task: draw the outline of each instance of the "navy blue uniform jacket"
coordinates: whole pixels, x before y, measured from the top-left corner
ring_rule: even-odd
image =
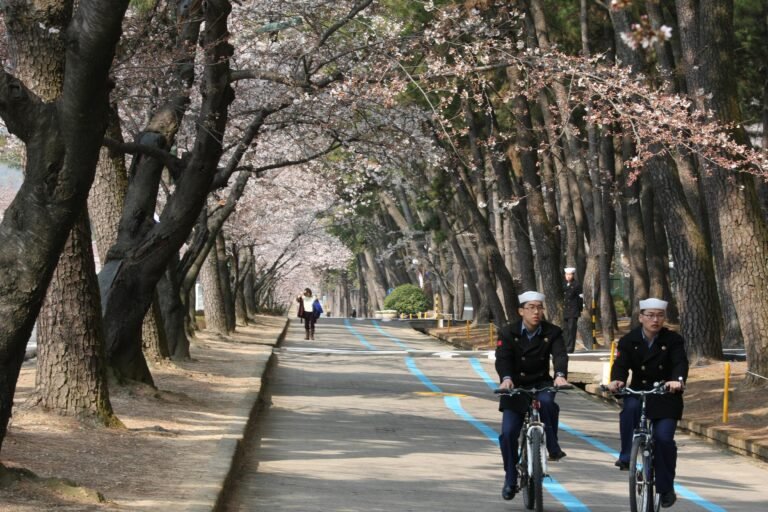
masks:
[[[511,377],[515,387],[542,387],[552,385],[553,377],[550,373],[550,356],[552,359],[555,373],[562,373],[567,379],[568,356],[561,330],[558,326],[542,320],[540,324],[541,332],[529,341],[526,335],[521,335],[522,320],[502,327],[497,344],[495,365],[500,380],[507,376]],[[523,395],[501,396],[499,410],[510,409],[522,414],[527,411],[528,401]]]
[[[656,382],[682,379],[684,383],[687,378],[689,365],[682,336],[666,328],[662,328],[652,346],[649,349],[641,333],[642,326],[634,329],[620,339],[611,372],[611,381],[618,380],[626,383],[631,369],[632,375],[631,381],[627,384],[630,388],[638,390],[651,389]],[[647,403],[647,416],[652,419],[668,418],[681,419],[683,410],[683,400],[682,393],[649,396]]]

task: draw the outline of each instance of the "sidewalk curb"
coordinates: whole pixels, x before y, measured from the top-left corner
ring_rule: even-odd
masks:
[[[210,512],[214,510],[223,510],[224,500],[241,463],[242,447],[245,437],[264,402],[265,382],[276,363],[276,357],[272,349],[256,365],[256,373],[260,372],[261,384],[258,389],[247,394],[241,401],[237,409],[241,411],[248,411],[248,420],[243,424],[231,426],[219,441],[216,448],[208,463],[207,474],[211,475],[210,481],[217,480],[218,484],[212,486],[210,482],[197,492],[192,504],[183,507],[182,512]],[[286,316],[284,327],[272,346],[274,348],[280,346],[284,340],[289,326],[289,320]]]

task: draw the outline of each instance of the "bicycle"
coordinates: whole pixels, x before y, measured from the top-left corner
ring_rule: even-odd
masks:
[[[629,478],[630,512],[658,512],[660,508],[660,496],[655,491],[653,422],[646,415],[646,406],[647,396],[667,394],[667,390],[664,382],[655,382],[651,390],[636,390],[626,387],[612,394],[616,396],[640,396],[641,406],[640,421],[634,431],[629,463]],[[600,386],[604,390],[610,392],[607,386]]]
[[[535,508],[536,512],[543,512],[543,480],[547,473],[547,456],[545,431],[539,415],[540,403],[535,396],[540,392],[549,392],[556,393],[561,390],[570,389],[574,386],[561,387],[549,386],[541,388],[529,388],[495,389],[494,394],[513,396],[521,393],[529,398],[528,410],[525,415],[518,442],[518,486],[522,494],[525,507],[530,510]]]

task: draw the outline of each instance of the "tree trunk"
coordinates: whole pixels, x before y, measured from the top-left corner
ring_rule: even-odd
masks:
[[[38,368],[35,393],[36,399],[46,408],[60,414],[92,419],[104,425],[119,424],[112,411],[104,367],[103,334],[100,317],[99,298],[87,215],[82,213],[70,233],[48,288],[38,321]],[[30,36],[40,33],[28,23],[53,27],[59,29],[45,32],[44,36],[15,49],[15,71],[20,79],[45,102],[53,102],[61,97],[64,75],[65,58],[63,35],[72,15],[71,6],[64,2],[50,2],[46,10],[33,5],[26,6],[25,19],[19,26],[9,20],[9,31]]]
[[[221,298],[224,308],[226,323],[228,332],[234,332],[236,324],[234,297],[233,290],[231,284],[230,265],[228,264],[230,258],[226,250],[226,244],[221,230],[217,235],[216,240],[216,260],[218,267],[218,275],[220,282]]]
[[[167,337],[163,324],[158,320],[162,318],[160,307],[156,297],[142,323],[142,346],[146,359],[155,363],[167,360],[170,356]]]
[[[744,338],[749,373],[746,382],[752,385],[765,385],[757,375],[768,376],[768,289],[765,285],[768,280],[768,227],[760,209],[752,176],[745,173],[733,173],[721,168],[707,168],[702,177],[704,192],[715,245],[721,243],[722,254],[716,253],[718,271],[732,296]],[[741,120],[733,78],[737,74],[733,68],[733,0],[676,0],[686,81],[696,107],[700,112],[712,111],[717,121],[739,125]],[[737,142],[748,142],[743,129],[735,128],[732,133]]]
[[[455,263],[460,269],[464,283],[466,283],[473,309],[473,312],[478,310],[484,302],[476,284],[476,280],[472,277],[472,273],[468,262],[464,252],[453,228],[443,209],[438,209],[437,213],[440,219],[441,229],[446,235],[454,256]],[[463,295],[462,291],[459,311],[459,318],[463,317],[464,308]],[[500,302],[498,307],[501,307]]]
[[[212,331],[224,335],[229,334],[226,310],[225,310],[223,294],[221,288],[221,279],[219,275],[219,266],[218,262],[217,251],[211,250],[200,272],[200,280],[203,288],[204,306],[204,311],[206,330]]]
[[[513,110],[516,123],[516,140],[520,155],[525,193],[528,199],[528,214],[534,243],[536,250],[536,261],[543,287],[543,292],[547,298],[545,305],[548,319],[558,325],[562,325],[563,305],[563,294],[558,245],[552,225],[547,217],[535,153],[536,144],[532,136],[532,124],[527,97],[518,94],[513,101]],[[517,84],[520,78],[512,65],[508,70],[508,80],[510,84]]]
[[[107,77],[113,58],[127,4],[125,0],[111,2],[108,9],[100,2],[81,0],[67,31],[66,59],[63,94],[57,103],[43,103],[6,72],[0,70],[0,113],[9,132],[20,137],[27,150],[24,182],[0,223],[0,283],[4,284],[0,298],[0,444],[4,439],[11,412],[16,384],[28,340],[47,288],[68,234],[85,205],[106,123],[108,90]],[[5,8],[4,17],[7,28],[19,21],[20,14],[13,7],[27,7],[27,3],[15,3]],[[9,28],[9,44],[21,47],[35,42],[26,41]],[[34,39],[40,32],[36,26],[23,33]]]
[[[156,286],[158,304],[162,313],[158,318],[162,318],[164,322],[164,328],[167,338],[167,344],[171,359],[175,361],[190,360],[189,345],[189,338],[187,337],[186,320],[188,309],[186,305],[182,300],[180,294],[180,287],[176,273],[178,258],[174,258],[168,266],[168,268]],[[190,301],[194,304],[194,298]]]
[[[368,278],[368,291],[375,300],[377,309],[384,309],[384,301],[387,294],[387,284],[380,266],[372,249],[368,248],[362,253],[365,259]]]
[[[674,261],[677,284],[677,302],[680,318],[680,331],[686,341],[687,354],[693,365],[702,359],[713,358],[722,359],[721,337],[723,328],[712,257],[703,234],[700,230],[696,219],[686,202],[682,186],[668,167],[655,158],[649,165],[649,172],[661,207]]]
[[[223,152],[222,139],[228,120],[228,107],[234,99],[234,92],[229,82],[229,58],[234,50],[228,42],[227,22],[231,7],[228,2],[209,0],[196,19],[198,24],[205,21],[205,30],[200,35],[200,45],[204,54],[204,79],[201,85],[202,102],[198,109],[194,147],[188,159],[174,162],[183,178],[178,181],[161,214],[159,223],[151,223],[161,171],[165,164],[149,156],[138,155],[133,159],[137,170],[132,176],[116,243],[111,249],[99,279],[103,299],[107,352],[111,365],[123,375],[140,381],[151,382],[151,377],[141,354],[140,343],[141,322],[152,301],[155,288],[173,257],[184,244],[205,202],[216,175],[218,163]],[[167,102],[167,123],[159,123],[156,131],[144,131],[140,141],[167,150],[189,101],[189,90],[184,90]]]
[[[48,294],[38,320],[38,358],[36,378],[36,399],[43,407],[59,414],[91,419],[107,426],[117,426],[122,424],[114,415],[109,397],[104,359],[100,305],[90,235],[84,212],[70,234],[48,290]]]

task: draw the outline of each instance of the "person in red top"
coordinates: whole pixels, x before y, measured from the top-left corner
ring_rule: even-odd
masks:
[[[495,365],[500,381],[500,388],[530,387],[567,386],[568,356],[560,327],[543,320],[545,295],[534,291],[528,291],[518,296],[520,320],[502,327],[497,344]],[[502,499],[511,500],[518,491],[517,479],[518,439],[528,405],[528,399],[521,395],[500,397],[499,411],[503,412],[501,434],[499,438],[505,473],[505,479],[502,491]],[[540,416],[545,425],[545,434],[549,460],[557,461],[566,456],[558,444],[557,433],[559,409],[552,393],[542,392],[536,395],[541,404]],[[555,377],[550,376],[550,357],[553,362]]]

